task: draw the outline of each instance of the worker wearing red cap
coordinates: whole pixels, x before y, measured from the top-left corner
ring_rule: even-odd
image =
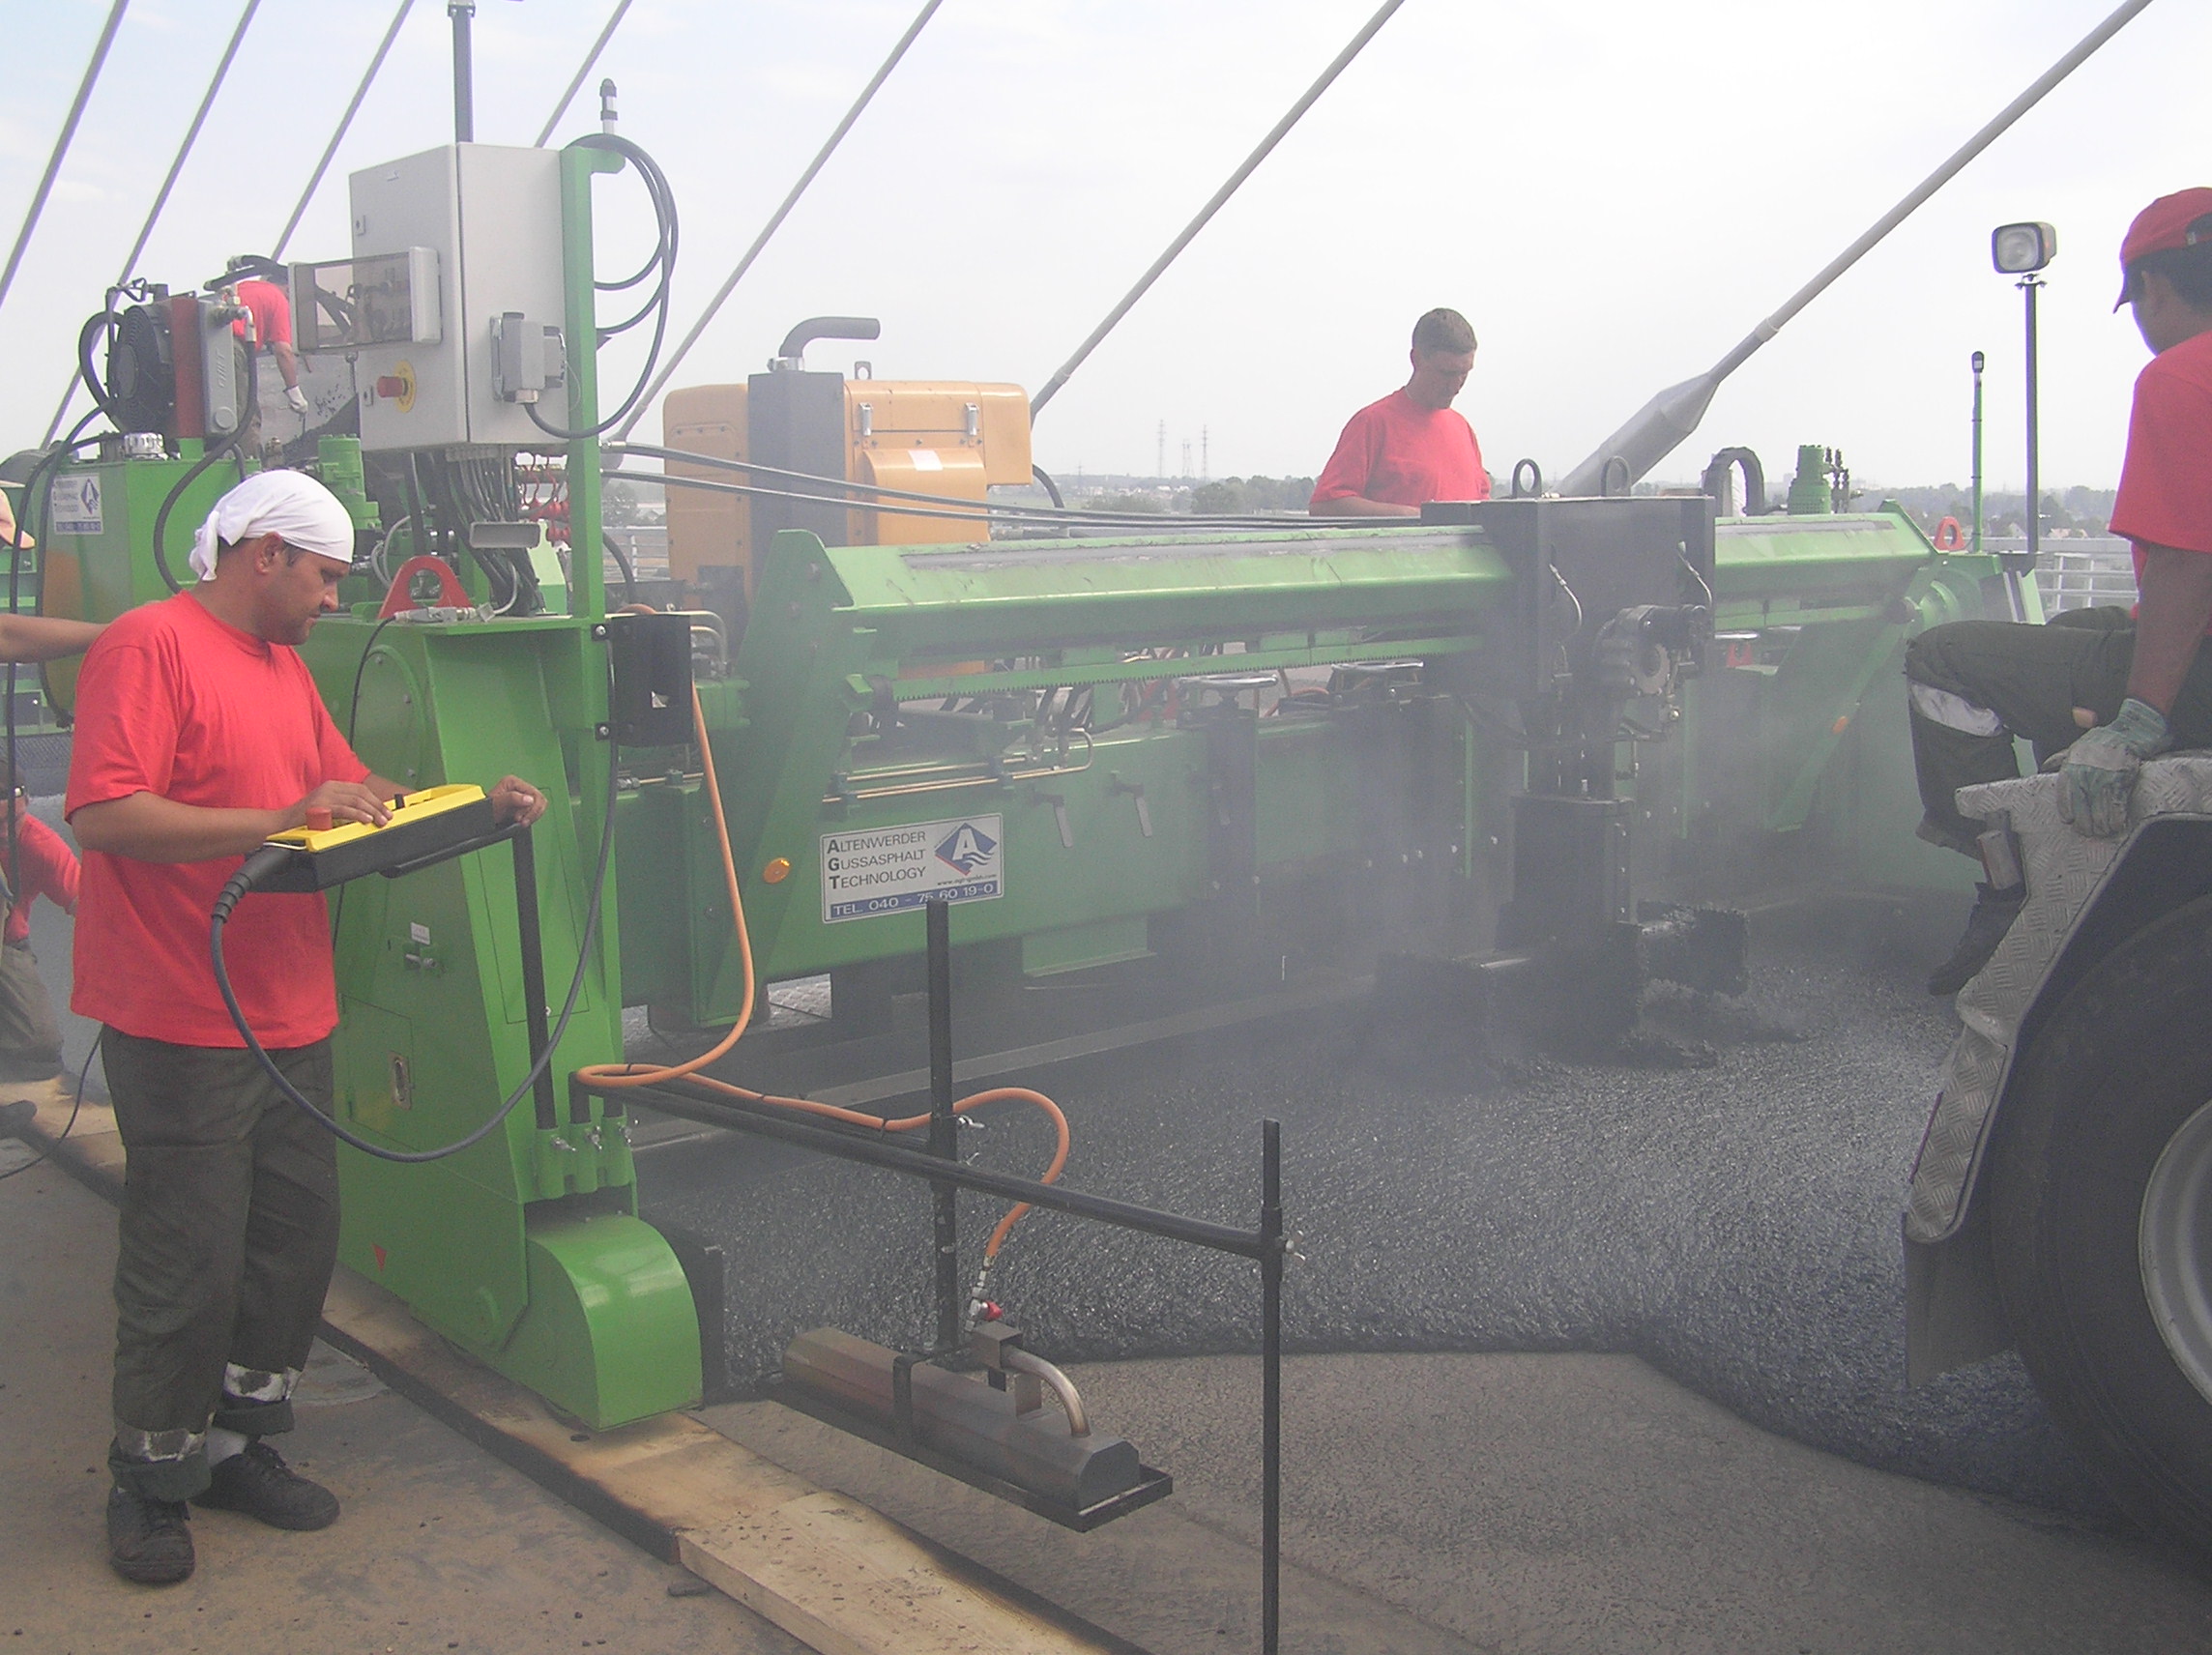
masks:
[[[2110,528],[2132,541],[2139,600],[2134,612],[2113,608],[2068,612],[2044,627],[1966,621],[1932,629],[1913,641],[1906,657],[1911,730],[1925,813],[1921,836],[1979,857],[1980,825],[1957,811],[1957,788],[2015,776],[2014,739],[2027,738],[2041,762],[2064,752],[2060,813],[2082,834],[2110,838],[2125,830],[2135,776],[2143,761],[2172,747],[2212,745],[2212,188],[2194,188],[2162,197],[2139,214],[2123,241],[2121,296],[2155,357],[2137,380],[2126,455]],[[1952,993],[1982,968],[2018,913],[2025,891],[1994,877],[1984,885],[1959,949],[1930,978],[1931,993]]]
[[[1490,497],[1490,482],[1471,425],[1450,406],[1470,373],[1477,343],[1472,328],[1457,310],[1438,308],[1421,315],[1412,331],[1410,382],[1388,396],[1358,411],[1346,425],[1310,499],[1309,511],[1314,516],[1418,516],[1421,505],[1434,500],[1483,500]]]

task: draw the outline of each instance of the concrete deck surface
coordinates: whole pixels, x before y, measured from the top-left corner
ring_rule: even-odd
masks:
[[[2212,1650],[2212,1583],[2137,1537],[1856,1464],[1758,1429],[1627,1354],[1337,1354],[1290,1358],[1285,1367],[1285,1650],[1332,1655],[1418,1655],[1476,1649],[1510,1655],[2093,1655]],[[1249,1357],[1084,1364],[1071,1369],[1097,1429],[1127,1437],[1178,1480],[1176,1495],[1088,1536],[1074,1535],[771,1402],[727,1405],[705,1417],[747,1446],[866,1503],[1158,1655],[1250,1649],[1257,1621],[1259,1367]]]
[[[115,1235],[114,1209],[48,1163],[0,1180],[0,1651],[29,1655],[346,1655],[458,1651],[483,1655],[598,1650],[610,1655],[791,1655],[804,1647],[719,1592],[672,1598],[668,1590],[703,1584],[629,1545],[384,1388],[364,1369],[322,1346],[304,1384],[300,1428],[280,1444],[290,1462],[332,1486],[345,1505],[339,1524],[318,1534],[280,1533],[232,1512],[197,1512],[191,1524],[199,1565],[189,1582],[160,1589],[128,1584],[107,1568],[103,1522]],[[0,1173],[29,1158],[19,1142],[0,1138]]]

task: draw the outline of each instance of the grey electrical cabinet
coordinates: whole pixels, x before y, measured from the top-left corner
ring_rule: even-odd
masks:
[[[469,445],[546,448],[557,443],[530,420],[532,405],[554,426],[567,424],[567,396],[560,393],[565,292],[558,151],[478,144],[451,144],[358,171],[349,178],[354,264],[404,255],[409,282],[436,281],[436,304],[420,294],[409,301],[412,314],[437,320],[410,331],[433,338],[353,345],[364,450],[389,450]],[[515,369],[523,355],[538,371],[518,381]]]

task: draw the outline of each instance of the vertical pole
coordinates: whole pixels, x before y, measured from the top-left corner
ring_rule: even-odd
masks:
[[[523,828],[509,838],[513,868],[530,1061],[535,1065],[550,1042],[539,911],[532,829]],[[558,1126],[557,1089],[549,1063],[538,1073],[534,1089],[537,1124],[543,1131]]]
[[[1281,1296],[1283,1270],[1283,1218],[1280,1188],[1280,1123],[1269,1118],[1264,1120],[1263,1200],[1260,1231],[1265,1246],[1260,1260],[1263,1291],[1263,1387],[1262,1655],[1277,1655],[1279,1634],[1280,1605]]]
[[[454,118],[455,138],[457,142],[474,142],[472,21],[476,11],[476,0],[448,0],[448,11],[451,26]]]
[[[2024,293],[2027,515],[2026,523],[2028,572],[2032,572],[2040,548],[2040,495],[2039,473],[2037,304],[2037,294],[2042,283],[2032,273],[2020,283]]]
[[[597,438],[585,436],[568,443],[564,478],[570,508],[569,611],[581,624],[573,635],[586,727],[576,732],[579,747],[576,831],[583,869],[596,865],[609,794],[616,786],[616,750],[611,736],[607,645],[593,635],[603,632],[605,610],[601,557],[601,473]],[[592,187],[596,174],[622,170],[623,158],[602,150],[568,147],[559,152],[567,351],[568,430],[590,431],[598,423],[596,303]],[[617,886],[610,857],[608,887],[601,894],[601,921],[595,943],[597,964],[595,993],[616,980],[612,955],[620,935]]]
[[[946,1160],[957,1160],[957,1120],[953,1111],[953,1078],[949,930],[949,904],[942,900],[925,903],[930,1078],[931,1091],[930,1152]],[[960,1341],[963,1319],[960,1294],[955,1187],[949,1184],[932,1185],[934,1207],[933,1256],[937,1350],[954,1350]]]
[[[1984,353],[1977,350],[1970,356],[1973,388],[1971,428],[1971,485],[1972,499],[1971,550],[1978,555],[1983,549],[1984,515],[1983,505],[1983,390]]]

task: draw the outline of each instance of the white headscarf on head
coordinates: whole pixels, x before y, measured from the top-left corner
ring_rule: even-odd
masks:
[[[250,476],[221,497],[197,531],[189,564],[203,580],[213,578],[219,547],[267,534],[278,534],[289,546],[350,566],[354,551],[354,524],[344,506],[322,483],[297,471],[270,470]]]

